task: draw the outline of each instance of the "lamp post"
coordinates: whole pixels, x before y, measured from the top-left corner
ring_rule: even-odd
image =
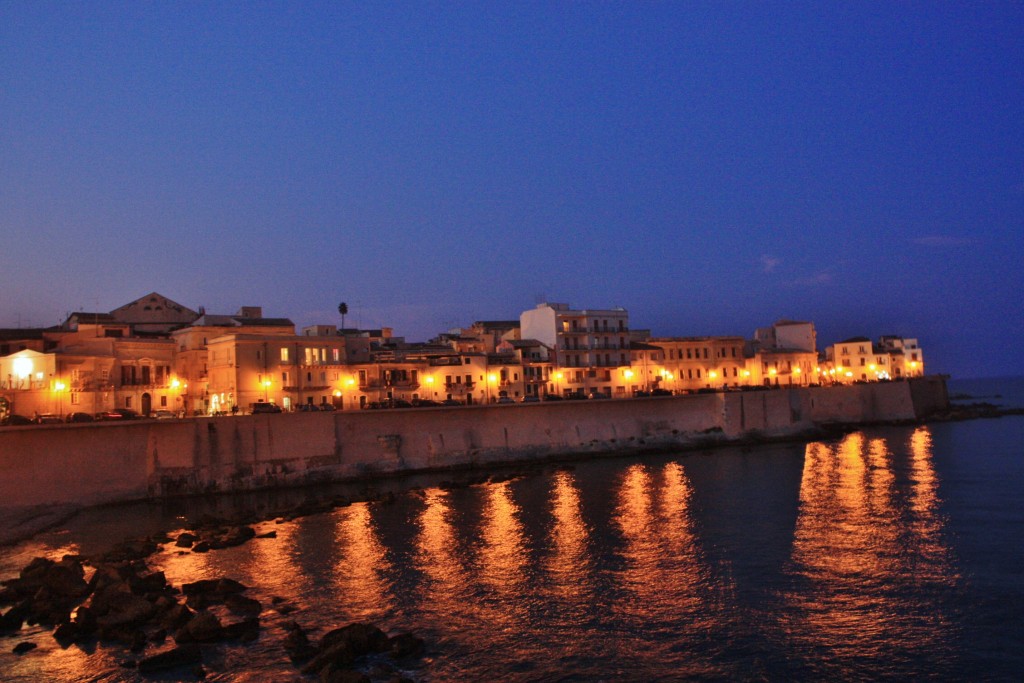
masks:
[[[424,379],[424,383],[426,384],[428,393],[427,400],[434,400],[435,394],[432,392],[434,380],[433,376],[428,375]]]
[[[560,396],[561,389],[559,385],[563,377],[563,372],[554,372],[553,376],[555,380],[555,394]]]
[[[264,401],[269,403],[269,389],[271,385],[271,381],[269,379],[265,379],[262,383],[264,388]]]

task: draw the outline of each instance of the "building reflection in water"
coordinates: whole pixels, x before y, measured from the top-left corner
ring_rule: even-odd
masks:
[[[372,508],[369,504],[359,503],[342,509],[333,515],[335,522],[335,544],[340,556],[334,567],[334,585],[338,599],[342,601],[353,619],[373,621],[379,619],[393,608],[394,598],[388,577],[393,571],[386,549],[380,541],[371,514]]]
[[[927,428],[922,427],[912,436],[908,449],[879,438],[867,439],[862,432],[848,435],[837,445],[814,443],[807,445],[791,567],[795,584],[780,622],[794,654],[821,661],[815,654],[825,648],[832,654],[821,664],[836,670],[815,672],[820,675],[838,675],[865,659],[892,658],[893,674],[900,675],[900,667],[911,666],[909,658],[927,653],[933,661],[947,655],[951,636],[926,584],[937,580],[947,588],[958,580],[942,538],[941,519],[936,515],[937,485]]]

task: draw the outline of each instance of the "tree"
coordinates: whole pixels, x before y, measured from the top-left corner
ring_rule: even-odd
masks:
[[[345,321],[345,317],[349,311],[347,303],[341,302],[338,307],[338,311],[341,316],[341,331],[344,335]]]

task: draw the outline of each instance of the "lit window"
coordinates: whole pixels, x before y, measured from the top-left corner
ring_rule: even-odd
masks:
[[[289,359],[289,349],[286,347],[282,347],[280,351],[280,355],[281,361],[287,362]]]

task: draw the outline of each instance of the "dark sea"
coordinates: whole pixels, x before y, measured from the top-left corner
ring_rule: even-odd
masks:
[[[412,631],[428,644],[424,658],[401,665],[400,675],[423,681],[673,681],[685,680],[830,681],[1018,681],[1024,679],[1024,416],[993,419],[865,429],[830,441],[729,448],[647,457],[611,457],[554,468],[504,481],[452,488],[429,476],[383,484],[400,493],[392,503],[360,503],[296,520],[260,523],[256,531],[276,530],[278,536],[200,555],[168,547],[150,560],[174,584],[226,575],[245,583],[265,607],[257,643],[205,646],[207,681],[304,680],[282,649],[285,623],[295,620],[315,637],[352,621],[369,621],[389,632]],[[0,549],[0,577],[10,578],[34,556],[97,552],[126,536],[182,527],[187,516],[242,503],[224,500],[96,509],[19,545]],[[120,665],[128,654],[119,647],[59,648],[48,631],[29,627],[0,641],[0,681],[118,681],[191,679],[188,669],[147,680]],[[958,401],[1024,406],[1024,378],[950,382]],[[28,639],[40,647],[20,657],[11,653],[12,646]],[[378,680],[388,678],[370,662],[366,668]],[[270,504],[248,496],[247,505]]]

